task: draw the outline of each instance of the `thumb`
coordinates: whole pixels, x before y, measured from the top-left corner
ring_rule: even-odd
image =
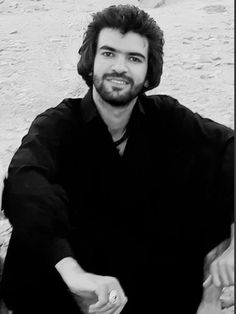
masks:
[[[212,283],[212,275],[209,275],[205,281],[204,280],[203,286],[206,290]]]
[[[101,308],[107,304],[108,300],[107,292],[106,289],[103,288],[105,287],[101,288],[95,291],[96,295],[97,295],[98,301],[94,304],[90,305],[89,310],[89,311],[93,311]]]

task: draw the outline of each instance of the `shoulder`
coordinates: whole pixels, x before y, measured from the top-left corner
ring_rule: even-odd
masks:
[[[162,131],[169,136],[180,142],[187,142],[193,145],[202,144],[210,144],[221,145],[234,137],[234,131],[230,128],[222,124],[216,122],[208,118],[203,117],[198,113],[191,110],[178,102],[178,100],[170,96],[164,95],[157,95],[145,96],[145,95],[140,98],[141,102],[149,120],[154,122],[155,125],[159,124]]]
[[[73,99],[71,98],[67,98],[57,105],[57,106],[49,108],[43,112],[36,116],[30,127],[29,132],[32,133],[39,133],[43,136],[44,135],[48,137],[57,137],[66,132],[66,130],[72,129],[75,126],[77,118],[77,108],[80,106],[81,100],[80,98]]]
[[[176,131],[183,123],[188,121],[188,119],[194,118],[194,114],[191,110],[184,106],[179,103],[177,99],[167,95],[151,95],[149,96],[143,95],[139,98],[148,119],[155,120],[155,123],[159,123],[163,127],[167,128],[171,131],[172,129]]]
[[[175,107],[176,101],[178,101],[174,98],[170,96],[164,95],[151,95],[147,96],[146,94],[142,94],[139,98],[139,100],[145,112],[149,114],[150,113],[157,113],[159,114],[164,111],[167,111],[173,107]],[[165,105],[165,106],[162,105],[166,104]]]
[[[67,98],[57,105],[57,106],[49,108],[43,112],[38,115],[35,120],[39,122],[52,124],[56,123],[60,123],[60,122],[69,120],[69,121],[75,117],[76,112],[81,102],[80,98],[73,99],[71,98]]]

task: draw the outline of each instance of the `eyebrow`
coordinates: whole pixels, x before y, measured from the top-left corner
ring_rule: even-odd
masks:
[[[121,50],[116,49],[112,47],[105,45],[101,47],[100,46],[99,50],[108,50],[114,52],[121,52]],[[133,56],[138,56],[145,60],[147,58],[144,55],[138,52],[127,52],[128,55]]]

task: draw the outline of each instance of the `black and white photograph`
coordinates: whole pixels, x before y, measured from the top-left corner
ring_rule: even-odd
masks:
[[[227,0],[0,0],[0,266],[0,314],[234,314],[234,1]]]

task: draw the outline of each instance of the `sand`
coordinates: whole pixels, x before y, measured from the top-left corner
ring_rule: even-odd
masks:
[[[13,154],[35,116],[49,107],[56,106],[63,98],[83,95],[87,88],[76,72],[76,64],[78,60],[77,52],[81,43],[83,33],[90,18],[91,13],[114,3],[140,4],[135,0],[128,1],[94,0],[83,1],[79,0],[58,0],[54,1],[44,0],[0,0],[1,35],[0,42],[0,157],[5,170]],[[214,0],[166,0],[166,4],[154,9],[146,9],[157,21],[164,32],[165,38],[165,45],[164,70],[160,86],[149,93],[169,94],[176,98],[184,105],[191,109],[228,126],[233,127],[233,77],[234,73],[233,6],[233,0],[218,1]]]
[[[124,1],[98,0],[54,0],[0,0],[0,16],[1,20],[0,31],[0,159],[5,172],[13,155],[35,116],[50,107],[56,106],[63,98],[83,96],[88,88],[76,72],[76,64],[78,60],[77,52],[81,44],[84,31],[91,18],[90,14],[111,4],[126,3],[142,6],[158,23],[164,32],[165,42],[164,70],[160,86],[148,93],[167,94],[177,98],[179,102],[204,116],[233,128],[234,124],[234,109],[233,105],[234,85],[234,18],[233,13],[234,5],[233,0],[166,0],[164,4],[155,8],[148,8],[148,4],[155,6],[155,0],[149,0],[142,4],[137,0]],[[231,307],[226,313],[234,313]]]

